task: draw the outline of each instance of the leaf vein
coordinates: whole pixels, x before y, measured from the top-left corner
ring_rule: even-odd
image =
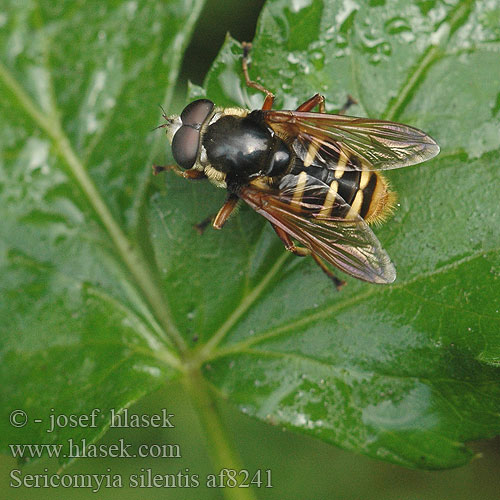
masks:
[[[329,316],[339,311],[363,301],[379,293],[375,287],[370,287],[365,292],[356,295],[350,298],[322,309],[316,309],[312,312],[301,317],[274,327],[260,334],[255,334],[251,338],[240,341],[213,353],[214,358],[224,355],[228,352],[238,352],[243,349],[258,343],[278,336],[294,328],[298,328]],[[403,289],[407,286],[418,282],[421,280],[447,272],[456,268],[465,263],[487,255],[497,253],[500,249],[495,248],[485,252],[481,251],[433,271],[427,273],[423,273],[416,277],[400,284],[390,286],[392,290],[396,290]]]

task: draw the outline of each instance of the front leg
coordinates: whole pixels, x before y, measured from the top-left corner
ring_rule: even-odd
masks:
[[[205,179],[206,175],[201,171],[193,169],[186,170],[182,170],[181,168],[176,165],[169,165],[165,166],[153,165],[152,170],[153,168],[153,175],[157,175],[161,173],[161,172],[165,172],[171,170],[177,175],[186,179],[197,180]]]

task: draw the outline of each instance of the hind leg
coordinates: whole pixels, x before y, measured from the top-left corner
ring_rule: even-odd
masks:
[[[304,256],[311,255],[311,256],[325,274],[333,281],[335,286],[338,291],[347,283],[344,281],[339,279],[317,255],[311,252],[311,250],[305,247],[300,247],[295,245],[291,239],[289,234],[279,227],[271,223],[272,226],[278,236],[284,244],[286,249],[291,252],[298,256]]]

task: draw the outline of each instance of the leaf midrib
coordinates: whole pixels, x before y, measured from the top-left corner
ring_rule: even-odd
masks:
[[[59,155],[69,169],[105,228],[118,251],[119,256],[134,278],[135,282],[146,297],[154,313],[162,327],[172,342],[181,353],[185,351],[186,345],[172,318],[169,306],[153,276],[149,267],[138,250],[134,248],[112,215],[82,163],[74,151],[59,122],[57,110],[51,110],[50,116],[45,116],[35,105],[31,98],[13,77],[4,65],[0,61],[0,79],[15,97],[21,106],[46,135],[51,139]]]
[[[173,344],[181,356],[187,348],[184,340],[173,320],[168,301],[153,274],[151,265],[147,260],[142,249],[133,246],[113,216],[86,170],[83,162],[76,154],[62,127],[50,71],[46,71],[49,77],[48,98],[50,109],[45,111],[47,116],[36,106],[34,102],[5,66],[0,61],[0,79],[16,98],[23,109],[53,142],[59,155],[66,164],[89,201],[96,214],[101,221],[114,245],[121,260],[134,278],[132,288],[138,288],[144,295],[154,316],[167,336],[160,339],[165,346],[164,359],[172,367],[179,368],[180,363],[176,353],[167,347],[169,343]],[[173,38],[168,46],[174,48],[169,69],[165,94],[163,103],[168,106],[174,94],[174,89],[180,69],[185,47],[206,0],[196,0],[183,24],[184,29]],[[133,205],[137,225],[144,205],[150,176],[144,175],[138,187]],[[48,69],[50,55],[49,44],[51,40],[47,37],[42,37],[44,64]],[[41,13],[37,11],[37,25],[40,30],[43,24]],[[150,153],[154,154],[155,146]]]

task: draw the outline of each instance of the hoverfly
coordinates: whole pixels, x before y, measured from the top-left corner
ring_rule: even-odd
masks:
[[[286,249],[300,256],[310,255],[339,288],[344,282],[336,277],[327,265],[332,265],[352,276],[371,283],[392,283],[396,277],[395,267],[370,227],[371,223],[384,220],[394,204],[395,195],[379,170],[393,169],[420,163],[437,155],[440,149],[436,142],[421,130],[398,123],[343,115],[352,100],[337,114],[326,114],[324,97],[317,93],[294,110],[272,110],[274,94],[249,78],[247,58],[252,44],[244,43],[242,63],[246,84],[266,94],[262,109],[223,108],[206,99],[199,99],[189,104],[179,116],[163,116],[167,133],[177,165],[153,167],[155,173],[169,169],[187,179],[206,179],[229,192],[226,201],[213,220],[213,227],[220,230],[241,199],[269,221]],[[318,112],[311,111],[318,106]]]

